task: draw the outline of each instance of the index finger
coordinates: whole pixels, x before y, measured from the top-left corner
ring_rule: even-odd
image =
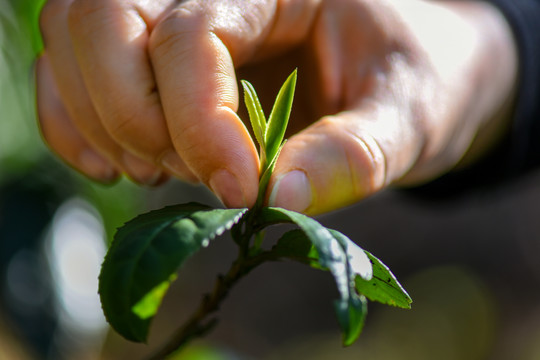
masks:
[[[220,39],[209,30],[207,21],[204,16],[181,8],[176,10],[155,28],[150,39],[150,54],[166,119],[173,143],[177,151],[199,178],[213,190],[228,207],[252,206],[257,196],[259,165],[256,148],[244,124],[236,114],[238,106],[238,92],[235,73],[232,60],[228,50]]]

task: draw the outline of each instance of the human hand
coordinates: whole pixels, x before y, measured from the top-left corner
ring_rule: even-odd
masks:
[[[49,0],[41,18],[46,53],[38,63],[38,107],[43,134],[51,147],[70,164],[93,178],[108,181],[124,171],[140,183],[157,184],[169,173],[186,180],[199,180],[209,186],[227,206],[252,206],[257,195],[258,163],[255,146],[238,115],[238,93],[235,69],[255,84],[261,95],[274,93],[278,85],[295,66],[299,68],[299,82],[290,127],[294,133],[281,153],[270,187],[269,204],[315,214],[348,205],[390,184],[423,182],[449,170],[466,154],[473,157],[489,148],[506,125],[516,74],[516,56],[508,26],[498,13],[487,4],[381,0],[376,2],[362,0],[320,1],[231,1]]]

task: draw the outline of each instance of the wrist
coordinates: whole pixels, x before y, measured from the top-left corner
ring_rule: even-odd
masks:
[[[408,24],[426,59],[425,68],[435,93],[429,97],[428,113],[424,122],[425,144],[413,168],[398,183],[402,185],[417,185],[439,176],[456,167],[464,166],[478,160],[497,145],[509,129],[517,79],[517,51],[510,27],[497,9],[487,3],[472,1],[440,1],[436,2],[414,1],[402,3]]]
[[[512,31],[507,21],[499,10],[487,2],[473,1],[468,2],[454,1],[441,1],[439,5],[453,12],[471,26],[477,36],[476,63],[473,70],[476,74],[472,79],[471,88],[475,90],[470,97],[470,103],[467,109],[469,114],[463,114],[472,122],[477,124],[476,133],[464,155],[456,166],[462,168],[470,165],[481,158],[498,144],[509,131],[515,98],[518,73],[518,53]]]

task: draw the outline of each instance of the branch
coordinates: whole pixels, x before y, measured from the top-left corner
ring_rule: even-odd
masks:
[[[276,260],[269,252],[264,252],[255,256],[246,258],[242,257],[233,262],[226,275],[220,275],[216,279],[212,293],[205,295],[198,308],[188,321],[179,329],[172,336],[164,345],[153,354],[148,357],[147,360],[159,360],[165,358],[185,345],[191,340],[195,338],[201,337],[211,331],[218,323],[218,319],[214,318],[207,320],[209,316],[218,310],[222,302],[227,296],[230,290],[242,277],[246,275],[253,269],[266,261]]]

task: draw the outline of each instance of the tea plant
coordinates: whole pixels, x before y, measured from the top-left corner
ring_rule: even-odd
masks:
[[[213,290],[203,298],[199,306],[190,318],[151,359],[161,359],[175,351],[194,338],[204,335],[216,325],[217,319],[212,316],[235,283],[264,262],[289,259],[332,274],[340,295],[333,305],[346,347],[351,344],[360,336],[367,312],[367,299],[403,308],[409,308],[412,300],[390,271],[382,262],[338,231],[326,228],[312,218],[299,213],[281,208],[264,206],[267,186],[284,143],[284,136],[291,110],[297,75],[295,70],[286,80],[279,92],[267,122],[253,85],[242,80],[246,105],[255,136],[260,148],[261,174],[257,201],[252,209],[218,209],[195,203],[176,205],[142,214],[128,222],[118,230],[103,264],[99,280],[99,291],[104,313],[111,326],[126,339],[137,342],[146,342],[150,325],[171,283],[176,279],[178,270],[187,259],[226,231],[230,231],[233,239],[238,247],[238,256],[226,274],[217,277]],[[263,249],[264,231],[267,227],[283,223],[295,224],[298,228],[287,232],[268,250]]]

